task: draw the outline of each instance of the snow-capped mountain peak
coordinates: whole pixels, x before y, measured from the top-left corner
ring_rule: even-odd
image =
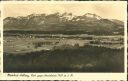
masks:
[[[69,20],[73,20],[71,19],[75,16],[71,13],[65,13],[61,15],[64,15],[62,16]]]
[[[102,19],[101,17],[95,14],[90,13],[86,13],[84,16],[88,17],[95,18],[99,20]]]

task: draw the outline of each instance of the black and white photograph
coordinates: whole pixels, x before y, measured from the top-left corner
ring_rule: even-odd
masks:
[[[125,27],[124,23],[125,21],[125,4],[97,3],[81,3],[83,4],[73,3],[75,4],[70,3],[66,4],[62,3],[61,4],[55,3],[57,4],[5,4],[3,7],[3,64],[3,72],[6,73],[32,73],[58,72],[83,73],[124,73],[125,69],[125,56],[124,52],[125,44],[124,40],[125,32],[124,33]]]

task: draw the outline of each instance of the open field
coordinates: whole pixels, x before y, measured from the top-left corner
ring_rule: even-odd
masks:
[[[96,36],[83,34],[79,35],[65,35],[61,34],[51,35],[47,34],[41,35],[37,35],[33,34],[35,35],[30,35],[26,36],[28,35],[16,36],[5,36],[4,39],[4,51],[8,53],[25,53],[33,51],[34,53],[34,51],[49,50],[54,50],[55,48],[62,49],[63,49],[63,46],[66,45],[69,47],[73,47],[72,48],[76,46],[81,47],[85,45],[98,46],[109,48],[116,49],[120,49],[124,47],[123,42],[123,36]]]

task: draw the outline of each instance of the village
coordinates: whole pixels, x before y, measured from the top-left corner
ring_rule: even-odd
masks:
[[[28,35],[21,35],[5,36],[4,39],[4,49],[5,47],[4,51],[11,53],[25,53],[33,51],[49,50],[62,49],[60,50],[67,49],[76,49],[80,47],[86,46],[87,45],[100,47],[104,47],[114,49],[119,49],[124,48],[124,44],[123,43],[124,41],[123,36],[98,36],[83,34],[72,35],[56,34],[47,34],[37,35],[33,34],[35,35],[30,35],[26,34]]]

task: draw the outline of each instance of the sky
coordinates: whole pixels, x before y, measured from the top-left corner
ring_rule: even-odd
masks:
[[[73,15],[83,15],[87,13],[91,13],[96,14],[102,17],[103,18],[113,19],[124,20],[125,11],[126,9],[126,5],[123,4],[125,3],[116,3],[118,4],[114,3],[115,4],[111,3],[106,3],[108,4],[100,3],[96,4],[98,3],[86,3],[76,4],[78,3],[71,4],[73,3],[65,4],[61,4],[63,3],[59,4],[60,3],[53,4],[25,4],[21,3],[23,4],[4,4],[4,10],[3,8],[4,14],[4,18],[7,17],[13,17],[22,16],[26,16],[30,14],[40,14],[44,13],[49,14],[57,12],[64,13],[64,12],[73,13]]]

